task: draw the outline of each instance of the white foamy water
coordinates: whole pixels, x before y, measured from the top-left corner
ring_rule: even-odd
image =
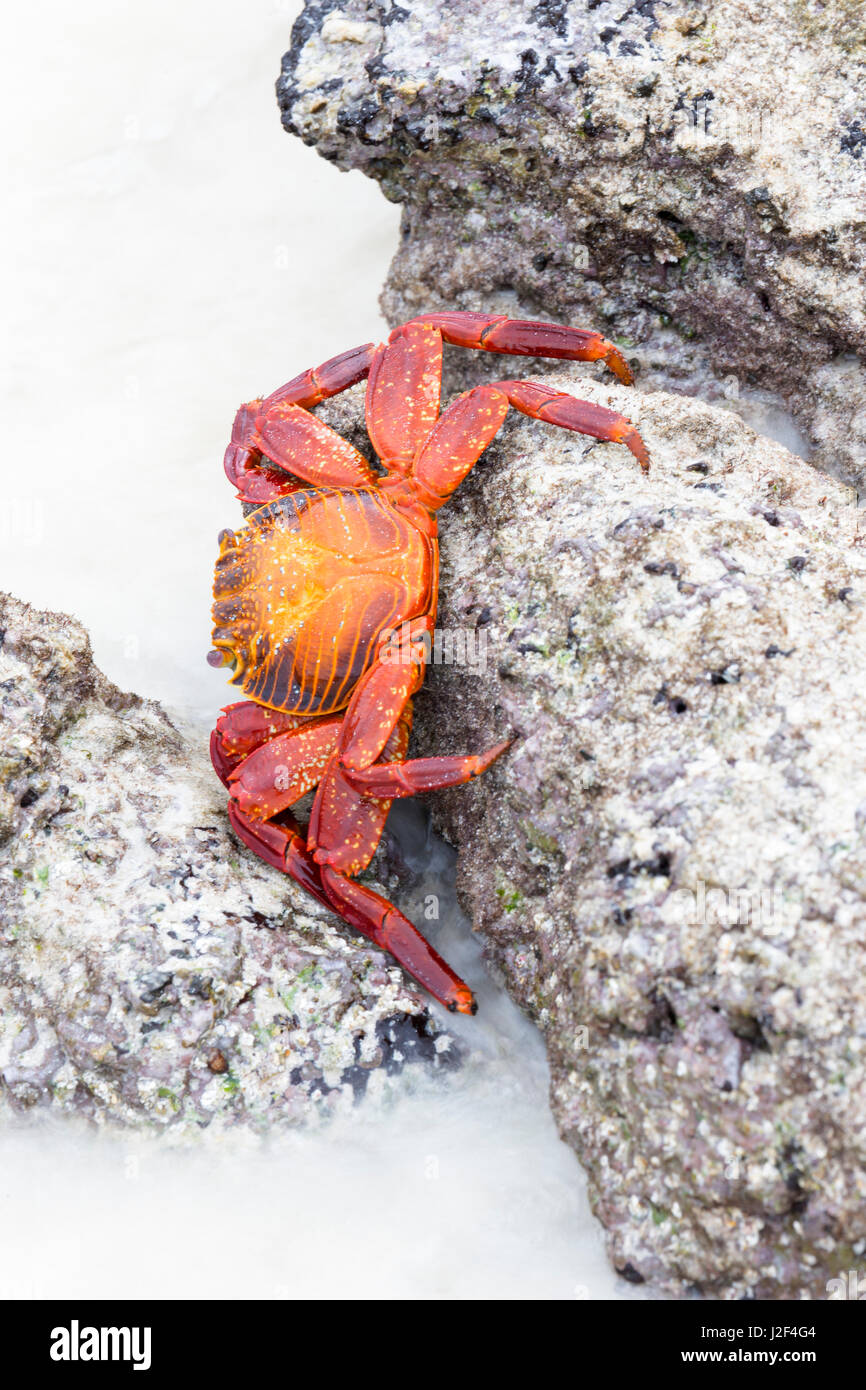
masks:
[[[97,661],[112,679],[204,724],[228,695],[223,676],[208,667],[210,588],[217,531],[238,518],[220,461],[235,404],[383,330],[376,299],[397,237],[398,213],[362,175],[342,175],[280,129],[272,87],[298,4],[205,0],[120,7],[103,0],[18,7],[2,90],[15,201],[4,226],[4,307],[9,333],[4,382],[4,484],[0,497],[0,585],[40,607],[72,612],[90,628]],[[547,1106],[547,1074],[540,1036],[484,975],[477,947],[452,902],[450,924],[437,943],[480,989],[481,1014],[457,1023],[471,1048],[466,1067],[442,1082],[414,1072],[388,1107],[363,1106],[323,1128],[261,1143],[202,1136],[200,1148],[185,1149],[41,1123],[0,1133],[0,1293],[4,1296],[117,1296],[630,1297],[635,1292],[609,1271],[575,1158],[558,1139]]]
[[[454,903],[449,850],[435,848],[425,888],[437,887],[448,926],[436,941],[479,988],[480,1013],[456,1023],[470,1054],[461,1073],[440,1077],[412,1068],[391,1103],[363,1105],[313,1131],[296,1131],[262,1142],[245,1135],[208,1135],[177,1150],[168,1135],[160,1141],[93,1133],[54,1123],[7,1131],[0,1140],[0,1297],[295,1297],[616,1299],[645,1295],[617,1278],[605,1260],[600,1233],[589,1215],[582,1175],[571,1152],[559,1141],[546,1105],[547,1071],[539,1034],[484,975],[476,946]]]

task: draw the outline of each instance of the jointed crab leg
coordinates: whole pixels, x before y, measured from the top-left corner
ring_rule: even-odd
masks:
[[[285,477],[279,496],[297,489],[296,478],[317,485],[353,487],[368,487],[376,483],[376,477],[365,458],[351,444],[325,423],[301,407],[280,402],[267,413],[263,411],[256,417],[253,437],[254,445],[293,477]]]
[[[376,451],[390,472],[406,474],[417,450],[433,429],[439,412],[442,360],[442,337],[439,330],[419,322],[409,324],[393,333],[387,344],[376,349],[369,372],[366,399],[366,421],[368,433]]]
[[[426,639],[433,630],[433,619],[425,617],[415,621],[390,644],[380,649],[376,662],[359,680],[345,713],[337,746],[337,750],[342,766],[351,770],[367,768],[381,756],[385,756],[385,749],[411,697],[423,683],[426,654]]]
[[[420,793],[461,785],[484,772],[511,745],[511,740],[504,740],[480,755],[441,756],[412,760],[385,766],[377,764],[366,769],[343,773],[347,783],[365,796],[394,799],[411,797]]]
[[[280,497],[304,485],[299,481],[293,481],[281,469],[268,467],[256,443],[256,420],[261,408],[260,400],[240,406],[233,423],[231,439],[224,456],[224,472],[237,491],[236,496],[239,501],[261,504]]]
[[[284,812],[281,824],[256,819],[241,811],[231,799],[228,805],[229,821],[241,840],[261,859],[288,874],[323,905],[332,909],[333,905],[323,888],[318,867],[307,849],[302,829],[294,817]]]
[[[598,333],[552,323],[510,319],[504,316],[455,311],[420,315],[405,327],[419,323],[436,327],[446,342],[463,347],[507,354],[587,361],[603,360],[624,384],[633,384],[633,375],[620,350]]]
[[[370,888],[342,875],[326,864],[320,868],[322,884],[333,905],[344,920],[389,952],[425,989],[453,1012],[472,1014],[477,1013],[477,1005],[470,989],[399,910]]]
[[[230,704],[223,708],[211,735],[210,752],[214,768],[224,785],[228,786],[230,776],[235,767],[251,753],[276,735],[310,724],[310,719],[267,708],[253,701],[245,700]],[[221,664],[223,653],[218,653]]]
[[[476,1007],[472,992],[401,912],[367,885],[356,883],[352,877],[368,865],[379,841],[395,788],[389,786],[382,797],[374,789],[364,794],[352,785],[351,775],[342,765],[339,753],[335,754],[318,790],[311,818],[308,841],[315,858],[324,891],[342,918],[392,954],[403,968],[452,1011],[475,1013]],[[375,768],[381,773],[399,769],[407,747],[411,720],[411,703],[407,703],[393,726]]]
[[[319,782],[337,743],[341,722],[340,716],[306,719],[299,727],[276,736],[247,756],[230,774],[228,784],[232,799],[239,809],[261,819],[269,819],[297,802]]]
[[[331,758],[342,718],[300,719],[260,708],[248,701],[227,707],[213,736],[214,763],[231,791],[228,812],[231,825],[242,841],[264,861],[285,872],[325,905],[390,953],[431,993],[456,1011],[475,1012],[471,991],[436,953],[407,918],[373,890],[344,876],[366,867],[379,840],[392,797],[412,794],[397,784],[380,795],[375,788],[362,792],[350,786]],[[300,825],[284,808],[321,779],[317,806],[327,799],[333,828],[342,848],[330,854],[328,863],[320,866],[309,851]],[[381,754],[384,761],[403,758],[407,749],[412,707],[407,705],[390,732]],[[449,783],[470,778],[483,760],[471,759],[418,760],[418,764],[442,762]],[[273,735],[273,726],[289,720],[294,727]],[[256,745],[245,757],[236,750]],[[280,824],[267,818],[280,813]],[[399,774],[402,766],[394,762],[393,771]],[[380,765],[379,774],[393,770]]]
[[[459,397],[445,411],[417,455],[407,484],[399,475],[394,484],[380,484],[398,500],[402,501],[401,490],[407,489],[421,499],[429,509],[438,510],[463,480],[485,450],[502,424],[510,404],[526,415],[597,438],[627,444],[645,471],[649,466],[648,452],[638,432],[629,420],[615,412],[532,382],[504,381],[476,388]]]
[[[325,719],[306,719],[265,708],[251,701],[240,701],[225,707],[211,736],[211,756],[214,767],[223,783],[232,789],[228,810],[230,823],[243,842],[266,862],[286,872],[325,906],[332,906],[323,889],[317,865],[307,850],[305,836],[296,819],[283,809],[280,825],[269,823],[262,815],[274,815],[279,808],[251,816],[239,803],[233,783],[251,758],[269,757],[270,739],[277,743],[293,732],[299,733],[339,722]],[[272,792],[287,779],[288,769],[271,760]],[[328,761],[325,754],[321,767]],[[334,729],[332,744],[337,738]]]
[[[377,346],[372,343],[366,343],[331,358],[316,368],[303,372],[265,398],[262,404],[265,411],[275,404],[282,403],[298,405],[308,409],[356,384],[367,376]]]
[[[368,343],[333,357],[314,369],[307,370],[265,398],[250,402],[240,407],[234,421],[231,439],[224,458],[224,468],[227,478],[237,487],[240,500],[261,503],[283,496],[297,487],[277,469],[269,469],[262,462],[262,452],[256,441],[256,423],[259,417],[267,414],[277,405],[298,406],[307,410],[364,379],[369,372],[376,345]]]
[[[433,316],[431,322],[416,320],[395,331],[385,347],[376,349],[369,373],[366,401],[366,424],[372,443],[393,479],[411,475],[418,500],[435,510],[462,480],[493,438],[510,404],[526,415],[599,438],[627,444],[645,470],[650,457],[638,432],[629,420],[618,413],[535,383],[505,380],[463,394],[437,420],[442,360],[442,335],[451,328],[441,325],[438,318],[459,319],[460,315]],[[569,329],[561,333],[579,339],[578,347],[559,348],[554,325],[536,325],[471,316],[480,319],[504,335],[507,342],[530,342],[535,332],[560,356],[605,356],[620,376],[629,369],[614,347],[600,336]],[[409,495],[392,493],[395,503],[409,503]],[[530,351],[495,345],[493,351]],[[471,346],[488,346],[486,339]]]
[[[324,890],[344,919],[388,949],[410,974],[451,1010],[472,1014],[477,1007],[471,992],[399,911],[370,888],[352,881],[375,853],[391,799],[464,782],[484,771],[509,745],[505,741],[480,756],[446,757],[404,761],[409,731],[410,696],[423,680],[425,634],[429,631],[430,619],[419,619],[405,636],[396,640],[362,678],[349,705],[334,755],[319,785],[308,832],[308,845],[318,866]]]
[[[639,433],[631,421],[616,412],[533,382],[507,380],[493,383],[494,388],[502,392],[512,406],[525,415],[602,440],[623,443],[632,452],[645,472],[649,469],[649,453]]]

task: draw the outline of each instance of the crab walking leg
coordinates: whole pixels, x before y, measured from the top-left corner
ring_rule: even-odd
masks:
[[[463,784],[482,773],[511,746],[511,740],[505,740],[479,755],[443,756],[398,762],[385,766],[378,763],[364,770],[343,772],[347,783],[365,796],[392,799],[411,797],[417,794]]]
[[[278,403],[294,404],[309,409],[356,384],[367,377],[377,346],[372,341],[346,351],[331,358],[316,368],[304,371],[264,399],[263,406],[265,410]]]
[[[458,784],[483,771],[509,745],[504,742],[480,756],[403,761],[408,741],[408,714],[410,697],[423,681],[425,645],[431,622],[424,618],[380,654],[380,660],[360,682],[347,711],[334,757],[320,784],[310,821],[308,844],[319,869],[324,890],[345,920],[391,952],[403,967],[450,1010],[473,1014],[477,1008],[472,992],[398,910],[370,888],[352,881],[374,854],[391,800],[427,789]]]
[[[295,478],[317,485],[368,487],[375,485],[376,477],[363,455],[333,429],[301,407],[280,402],[256,416],[254,442],[261,452]]]
[[[299,824],[292,816],[283,813],[283,823],[277,824],[251,817],[230,800],[228,806],[229,821],[239,838],[262,860],[288,874],[301,886],[327,908],[333,910],[333,904],[324,890],[318,867],[309,852]]]
[[[297,821],[285,809],[319,779],[337,740],[340,718],[306,719],[269,710],[247,700],[226,706],[211,737],[211,756],[216,771],[231,793],[228,808],[229,820],[238,836],[260,859],[286,872],[326,907],[332,906],[323,889],[318,869],[307,848],[306,840]],[[282,811],[281,824],[270,824],[267,818]]]
[[[381,837],[393,793],[389,787],[383,797],[356,789],[336,753],[320,784],[310,821],[307,843],[314,856],[324,889],[333,907],[345,921],[392,954],[401,966],[450,1010],[474,1014],[476,1006],[471,991],[398,909],[368,886],[356,883],[353,878],[369,864]],[[401,765],[407,748],[411,723],[411,702],[407,701],[386,741],[375,769],[381,774]]]
[[[313,723],[308,717],[287,714],[264,707],[253,701],[238,701],[223,708],[211,735],[210,750],[212,763],[221,781],[227,786],[230,774],[241,761],[276,735]],[[223,652],[215,652],[221,665],[223,660]]]
[[[648,453],[639,434],[630,421],[614,412],[534,383],[505,381],[475,388],[459,397],[446,409],[416,457],[408,482],[398,476],[381,484],[397,504],[417,496],[431,511],[440,508],[467,475],[494,437],[504,419],[510,404],[527,415],[599,438],[623,442],[630,448],[645,470],[649,463]]]
[[[232,801],[239,809],[257,819],[267,820],[294,804],[319,782],[335,749],[342,721],[341,715],[330,718],[307,720],[298,727],[273,737],[252,752],[231,771],[228,784]]]
[[[379,843],[390,805],[390,799],[372,796],[366,797],[349,785],[339,755],[335,752],[322,776],[312,810],[307,837],[308,847],[318,863],[327,863],[344,873],[357,874],[368,865]],[[381,760],[384,764],[403,759],[407,750],[412,718],[411,700],[406,702],[381,752]]]
[[[433,630],[433,620],[427,616],[410,624],[407,634],[402,632],[379,650],[376,662],[359,680],[345,713],[337,746],[337,753],[342,767],[352,770],[367,768],[381,756],[411,697],[420,687],[423,682],[428,640]]]
[[[261,401],[254,401],[240,407],[233,422],[231,439],[224,456],[224,472],[236,490],[237,501],[260,504],[288,495],[302,486],[302,482],[293,479],[280,469],[267,466],[256,443],[256,418],[260,412]]]
[[[504,393],[492,386],[480,386],[458,397],[441,415],[435,427],[416,456],[406,488],[409,496],[416,496],[431,510],[437,510],[457,488],[489,445],[505,419],[508,408],[508,400]],[[394,500],[399,503],[400,499],[394,490]]]
[[[309,409],[367,377],[376,345],[367,343],[331,358],[316,368],[305,371],[265,398],[259,398],[241,406],[236,415],[230,443],[225,453],[224,468],[227,477],[238,490],[238,500],[261,503],[276,499],[296,490],[297,484],[284,477],[278,469],[269,469],[262,461],[262,452],[255,440],[257,418],[278,405],[293,405]]]
[[[446,342],[462,347],[506,354],[589,361],[602,360],[624,384],[633,384],[633,374],[621,352],[615,345],[596,332],[541,321],[515,320],[502,316],[456,311],[420,315],[405,327],[420,323],[436,328]]]
[[[478,1006],[471,991],[402,913],[373,890],[346,877],[328,865],[321,865],[320,870],[322,884],[331,904],[344,920],[389,952],[408,973],[452,1012],[475,1015]]]
[[[644,472],[649,471],[650,459],[646,445],[632,422],[616,412],[533,382],[507,380],[493,383],[494,388],[503,393],[511,405],[525,415],[602,440],[623,443],[632,452]]]
[[[420,323],[411,323],[392,332],[388,344],[375,349],[369,372],[365,407],[367,430],[374,448],[389,472],[407,473],[417,449],[434,427],[439,413],[442,360],[442,336],[436,328]]]
[[[474,1013],[477,1007],[471,991],[403,914],[386,899],[367,886],[354,881],[352,875],[360,872],[369,862],[381,836],[391,799],[366,798],[353,789],[339,768],[335,764],[320,786],[317,802],[321,815],[311,817],[310,842],[314,836],[313,823],[317,821],[320,843],[314,851],[314,859],[330,904],[346,922],[388,951],[405,970],[451,1011]]]

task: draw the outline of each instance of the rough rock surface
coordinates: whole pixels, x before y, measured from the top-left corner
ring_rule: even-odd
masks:
[[[849,492],[716,407],[660,393],[641,396],[569,370],[542,379],[634,415],[654,455],[645,479],[629,454],[514,415],[442,515],[442,589],[439,626],[466,634],[475,663],[434,665],[417,700],[414,747],[418,755],[481,749],[511,733],[514,749],[478,781],[433,799],[439,824],[460,848],[460,893],[496,971],[546,1034],[557,1123],[587,1169],[594,1206],[608,1233],[613,1263],[630,1278],[712,1297],[826,1297],[826,1280],[861,1265],[866,1247],[866,741],[862,678],[866,663],[866,530]],[[328,406],[328,418],[363,448],[361,389]]]
[[[741,399],[754,389],[781,394],[811,441],[815,462],[851,482],[866,484],[866,14],[860,0],[728,0],[706,7],[684,0],[309,0],[295,27],[277,88],[285,126],[343,168],[361,168],[404,208],[402,236],[382,301],[392,323],[437,305],[548,317],[602,329],[628,349],[645,385]]]
[[[448,1034],[437,1034],[422,999],[391,960],[348,931],[308,896],[238,846],[229,831],[220,788],[207,761],[205,739],[184,737],[155,705],[116,690],[92,664],[87,634],[70,618],[36,611],[4,595],[0,600],[0,1114],[39,1106],[130,1125],[183,1128],[214,1124],[264,1127],[314,1118],[392,1084],[388,1080],[409,1058],[444,1067],[456,1060]]]

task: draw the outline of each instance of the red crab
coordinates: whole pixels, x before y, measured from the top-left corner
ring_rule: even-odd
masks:
[[[469,472],[501,426],[510,405],[526,415],[601,439],[623,442],[646,470],[650,460],[640,435],[626,417],[537,383],[508,379],[467,391],[439,415],[442,342],[504,354],[605,361],[623,383],[633,379],[619,349],[596,333],[568,327],[465,312],[429,313],[394,330],[385,345],[367,344],[335,357],[237,412],[224,467],[242,502],[256,504],[242,531],[223,531],[215,573],[211,665],[234,664],[232,681],[249,699],[225,707],[210,741],[213,765],[229,791],[228,815],[237,834],[259,857],[291,875],[317,899],[389,952],[418,982],[452,1011],[475,1013],[473,994],[394,905],[354,879],[374,856],[392,799],[469,781],[509,747],[505,740],[481,754],[407,760],[413,696],[422,684],[436,614],[438,579],[437,511]],[[367,377],[366,427],[385,474],[378,474],[356,449],[310,412],[313,406]],[[317,785],[309,826],[303,829],[289,808]]]

